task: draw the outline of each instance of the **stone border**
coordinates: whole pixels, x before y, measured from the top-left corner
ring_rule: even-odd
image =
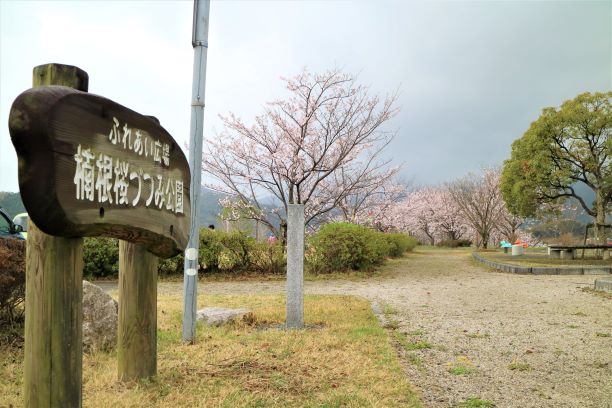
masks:
[[[595,290],[603,291],[605,292],[612,293],[612,279],[606,278],[602,278],[604,279],[596,279],[595,282]]]
[[[575,267],[534,267],[520,266],[496,262],[484,258],[473,252],[472,255],[475,260],[492,268],[506,272],[521,274],[548,275],[608,275],[612,274],[612,267],[585,266]]]

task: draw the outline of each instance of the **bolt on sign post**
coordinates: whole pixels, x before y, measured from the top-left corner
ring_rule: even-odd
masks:
[[[188,246],[185,252],[184,273],[184,300],[182,338],[184,342],[190,343],[194,342],[196,331],[197,290],[198,255],[199,251],[199,225],[197,215],[201,185],[202,143],[203,133],[204,107],[208,37],[210,0],[194,0],[192,43],[194,50],[194,58],[192,88],[189,161],[192,176],[191,183],[191,194],[192,212]]]
[[[145,378],[156,373],[156,310],[157,258],[174,256],[184,250],[187,243],[191,209],[189,196],[190,174],[186,158],[174,140],[154,117],[144,116],[103,97],[87,93],[88,75],[77,67],[57,64],[48,64],[34,68],[33,87],[19,95],[12,106],[9,118],[10,135],[18,157],[20,194],[30,217],[26,264],[26,310],[24,392],[26,406],[79,407],[82,401],[82,277],[83,263],[82,236],[106,236],[120,239],[118,368],[120,379]]]

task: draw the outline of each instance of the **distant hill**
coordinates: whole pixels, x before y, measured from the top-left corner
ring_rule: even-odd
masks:
[[[199,202],[197,214],[199,223],[203,228],[211,224],[216,226],[220,223],[218,217],[221,211],[221,207],[218,201],[226,195],[203,187],[201,191],[200,202]]]
[[[221,211],[221,207],[218,201],[226,195],[203,187],[201,191],[201,198],[198,207],[197,215],[201,226],[216,225],[220,224],[218,216]],[[12,217],[20,213],[26,212],[26,211],[19,193],[9,192],[0,192],[0,206]]]
[[[4,209],[11,217],[11,218],[20,213],[26,212],[25,208],[19,193],[7,192],[0,192],[0,207]]]

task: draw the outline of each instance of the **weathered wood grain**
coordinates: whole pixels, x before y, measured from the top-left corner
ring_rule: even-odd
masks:
[[[83,242],[82,238],[67,238],[51,236],[43,233],[30,218],[26,248],[26,271],[24,387],[24,401],[26,407],[80,407],[82,403],[82,294]],[[87,91],[87,74],[78,68],[55,64],[34,67],[33,78],[33,87],[59,83],[76,87],[83,91]]]
[[[187,161],[181,149],[155,118],[139,114],[106,98],[60,86],[34,87],[24,92],[14,101],[9,118],[9,131],[19,159],[19,180],[21,195],[28,213],[40,229],[48,234],[67,237],[86,236],[109,236],[145,245],[150,252],[162,257],[174,256],[184,249],[188,239],[190,212],[190,173]],[[112,158],[115,163],[126,163],[129,176],[123,179],[126,184],[126,200],[119,202],[116,192],[111,191],[111,200],[101,200],[98,191],[89,199],[77,196],[78,184],[75,180],[77,167],[76,156],[86,149],[96,155],[91,161],[94,171],[100,172],[96,161],[103,156]],[[154,141],[168,148],[167,163],[153,160],[151,146]],[[109,134],[113,129],[122,134],[124,125],[130,131],[125,143],[111,143]],[[44,76],[35,74],[35,78],[58,78],[59,73],[72,71],[37,68]],[[143,144],[148,140],[150,153],[135,152],[136,132]],[[177,210],[177,181],[182,182],[182,210]],[[115,173],[110,182],[117,183],[115,166],[111,166]]]
[[[74,407],[81,406],[82,390],[82,298],[83,239],[79,238],[66,238],[49,236],[41,231],[30,221],[28,232],[26,255],[26,295],[25,308],[26,312],[25,335],[24,387],[25,407]]]
[[[150,377],[156,375],[157,359],[156,353],[157,319],[157,270],[158,258],[147,251],[143,245],[120,241],[119,252],[119,318],[117,354],[118,358],[118,376],[120,380],[132,380]]]

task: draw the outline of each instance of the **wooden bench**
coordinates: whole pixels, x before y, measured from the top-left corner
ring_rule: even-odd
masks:
[[[603,254],[602,259],[606,260],[610,259],[610,250],[612,249],[612,245],[606,244],[602,244],[600,245],[549,245],[549,256],[553,258],[565,260],[570,260],[574,259],[576,254],[576,250],[581,249],[602,249]]]

